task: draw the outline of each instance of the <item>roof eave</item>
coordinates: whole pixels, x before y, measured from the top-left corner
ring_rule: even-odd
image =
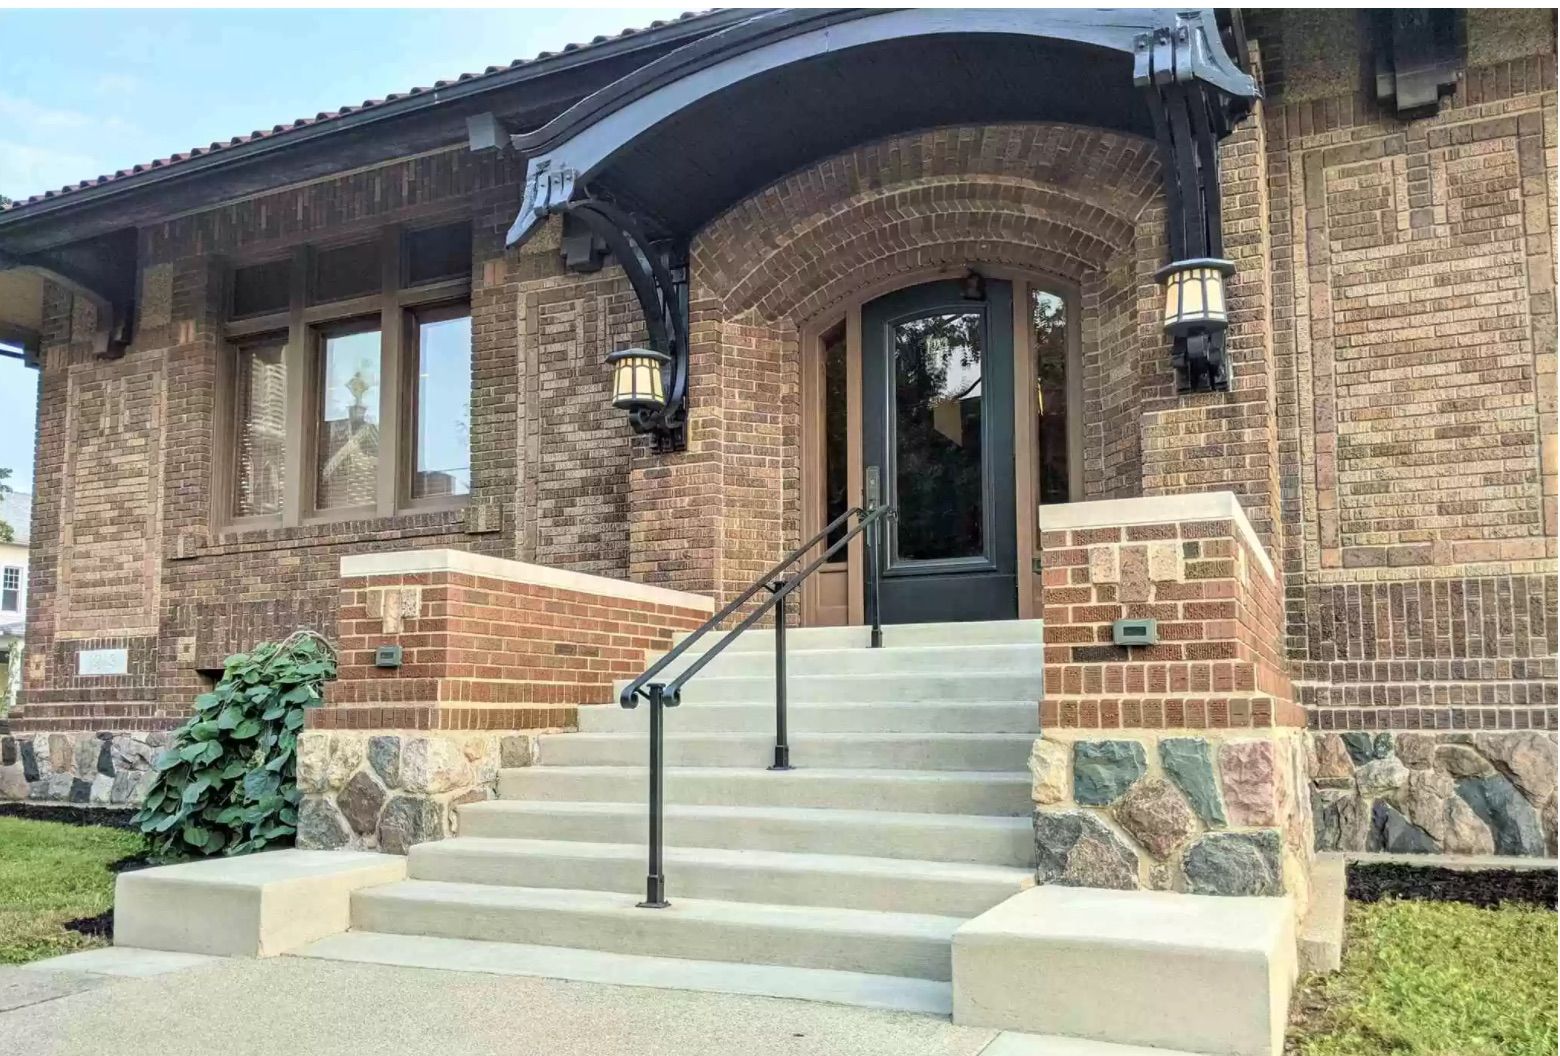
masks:
[[[338,136],[426,112],[443,105],[500,92],[546,77],[704,35],[751,16],[749,11],[736,9],[716,11],[634,33],[629,36],[534,60],[523,65],[392,100],[350,114],[298,128],[286,129],[268,136],[162,166],[0,211],[0,236],[13,229],[37,225],[118,197],[164,186],[187,183],[221,172],[249,165]]]

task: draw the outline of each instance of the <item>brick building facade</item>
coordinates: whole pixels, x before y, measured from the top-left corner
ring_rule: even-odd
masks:
[[[105,307],[53,280],[43,283],[36,342],[39,399],[26,681],[12,736],[150,734],[175,726],[227,653],[305,625],[345,636],[342,558],[413,549],[454,550],[728,599],[820,525],[820,345],[875,297],[972,270],[1022,291],[1051,290],[1068,305],[1073,500],[1149,499],[1232,491],[1245,519],[1190,518],[1177,534],[1046,527],[1046,514],[1020,533],[1019,614],[1048,621],[1047,724],[1077,727],[1172,726],[1308,726],[1317,733],[1555,731],[1557,722],[1555,223],[1555,38],[1552,12],[1463,12],[1455,83],[1430,114],[1400,115],[1371,83],[1372,26],[1353,12],[1248,11],[1249,58],[1265,92],[1219,146],[1224,254],[1237,266],[1229,285],[1230,391],[1179,393],[1153,273],[1168,259],[1161,159],[1151,138],[1050,120],[955,123],[878,138],[760,180],[688,245],[689,394],[686,451],[654,453],[612,407],[607,354],[644,338],[638,300],[617,266],[582,273],[566,265],[567,228],[557,217],[517,249],[504,240],[526,188],[526,158],[467,146],[466,117],[504,107],[532,127],[584,93],[724,23],[710,15],[458,83],[517,76],[492,103],[448,102],[441,129],[333,155],[307,138],[398,98],[17,204],[0,215],[0,250],[34,260],[115,182],[136,193],[134,317],[127,348],[104,355]],[[237,273],[279,261],[316,260],[343,243],[377,242],[386,276],[408,233],[454,226],[469,236],[469,269],[439,279],[439,302],[470,306],[469,495],[420,504],[393,481],[347,514],[317,514],[297,500],[264,524],[233,515],[233,351],[254,336],[232,309]],[[293,136],[304,159],[210,192],[141,190],[137,179]],[[1235,569],[1271,565],[1272,579],[1229,595],[1128,594],[1134,542],[1177,541],[1177,581],[1237,579]],[[1147,648],[1112,645],[1111,622],[1148,614],[1188,635]],[[554,701],[503,698],[508,729],[569,725]],[[335,325],[318,298],[294,293],[283,328]],[[396,293],[395,310],[420,311],[416,283]],[[382,453],[416,446],[408,418]],[[1120,548],[1103,579],[1088,550]],[[839,602],[840,621],[858,618],[859,600]],[[803,618],[837,611],[817,595]]]

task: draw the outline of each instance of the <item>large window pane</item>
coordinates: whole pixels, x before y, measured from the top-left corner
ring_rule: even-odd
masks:
[[[237,350],[235,415],[237,420],[237,442],[233,515],[241,517],[279,514],[282,508],[285,473],[286,391],[285,364],[285,343],[279,339],[241,347]]]
[[[316,507],[321,510],[371,505],[375,503],[379,454],[380,332],[376,329],[327,335],[322,342],[322,361],[320,365],[319,415],[316,434],[317,462]]]
[[[413,499],[470,494],[471,320],[464,308],[458,315],[448,311],[424,313],[417,318],[417,379],[415,391],[415,460],[412,482]]]
[[[898,555],[901,560],[930,560],[979,556],[983,551],[983,430],[982,367],[984,314],[974,312],[929,316],[900,322],[893,327],[896,379],[895,437],[896,486],[899,502]]]
[[[824,439],[825,445],[824,516],[826,525],[843,514],[848,507],[848,438],[846,344],[844,327],[840,326],[824,338]],[[843,525],[829,536],[827,542],[831,546],[845,534],[847,526]],[[848,558],[843,548],[831,558],[831,563],[844,563]]]
[[[1036,357],[1038,439],[1039,443],[1039,497],[1042,504],[1069,502],[1071,495],[1068,431],[1067,378],[1067,349],[1068,341],[1065,303],[1062,298],[1041,290],[1033,290],[1031,300],[1034,348]]]

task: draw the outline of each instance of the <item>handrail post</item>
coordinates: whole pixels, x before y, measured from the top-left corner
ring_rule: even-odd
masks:
[[[645,900],[637,904],[641,908],[666,908],[669,904],[665,897],[665,881],[663,868],[664,746],[664,684],[652,683],[646,687],[650,705],[649,768],[649,845]]]
[[[870,646],[875,649],[882,647],[882,632],[880,610],[880,578],[879,557],[880,533],[883,520],[879,517],[870,525],[866,534],[865,555],[868,571],[868,589],[867,606],[871,624]],[[875,512],[876,506],[871,509]]]
[[[784,588],[785,580],[777,580],[770,588],[777,596],[775,608],[775,631],[776,729],[773,765],[769,769],[773,771],[791,770],[787,726],[787,686],[786,663],[787,650],[786,633],[786,595],[777,593]]]

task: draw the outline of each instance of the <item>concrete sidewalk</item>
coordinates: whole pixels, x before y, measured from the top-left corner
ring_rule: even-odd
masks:
[[[11,993],[10,1011],[0,1011],[0,1034],[6,1051],[38,1056],[98,1056],[139,1053],[161,1056],[513,1056],[518,1052],[550,1056],[716,1056],[720,1054],[811,1056],[1174,1056],[1163,1052],[957,1027],[943,1017],[862,1009],[812,1002],[281,957],[263,960],[198,959],[166,964],[162,974],[142,975],[133,951],[111,950],[0,971],[0,993]]]

